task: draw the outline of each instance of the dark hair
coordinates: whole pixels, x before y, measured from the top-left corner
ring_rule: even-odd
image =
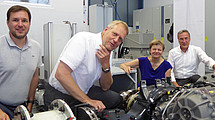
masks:
[[[24,7],[25,6],[16,5],[14,6],[13,6],[10,8],[9,9],[7,12],[7,21],[9,21],[11,13],[14,12],[22,11],[22,10],[27,12],[28,13],[29,21],[31,21],[31,14],[28,8]]]

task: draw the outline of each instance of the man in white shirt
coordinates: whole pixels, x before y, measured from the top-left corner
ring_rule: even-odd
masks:
[[[209,69],[215,69],[215,61],[211,58],[199,47],[192,45],[190,45],[190,34],[188,30],[182,30],[178,32],[178,41],[180,45],[181,46],[176,47],[169,51],[168,61],[169,61],[173,68],[172,71],[171,76],[173,84],[177,87],[182,86],[187,83],[193,83],[197,81],[200,77],[197,72],[200,61],[201,62],[205,63],[208,67],[209,65]]]
[[[55,99],[64,99],[70,106],[74,111],[74,106],[81,103],[87,103],[98,110],[98,113],[102,111],[106,108],[113,108],[119,105],[122,99],[119,94],[113,91],[109,90],[110,86],[112,85],[113,81],[110,69],[111,51],[118,47],[122,42],[125,38],[128,33],[128,27],[126,23],[122,21],[117,20],[112,22],[106,27],[102,33],[79,32],[69,40],[67,44],[62,52],[56,65],[49,79],[49,84],[46,88],[44,95],[44,101],[46,106],[50,105],[51,102]],[[94,86],[94,82],[99,81],[100,87]]]

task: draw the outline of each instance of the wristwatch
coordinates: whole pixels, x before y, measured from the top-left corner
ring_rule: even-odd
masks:
[[[102,67],[102,71],[105,73],[108,73],[110,71],[110,67],[104,70]]]

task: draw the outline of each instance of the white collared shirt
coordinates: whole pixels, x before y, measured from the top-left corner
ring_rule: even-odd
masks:
[[[180,48],[180,46],[176,47],[169,51],[168,61],[169,61],[173,68],[171,74],[172,83],[174,80],[175,82],[175,78],[187,78],[192,76],[193,75],[197,74],[198,67],[200,62],[202,62],[209,66],[209,69],[213,69],[212,68],[215,63],[215,61],[211,58],[199,47],[191,45],[190,44],[188,50],[184,53]]]
[[[86,94],[87,94],[89,90],[94,83],[96,81],[100,79],[102,71],[100,62],[99,61],[96,55],[96,52],[102,47],[98,46],[102,44],[102,42],[101,33],[95,34],[96,33],[84,32],[79,32],[69,40],[69,41],[64,48],[54,69],[49,79],[49,84],[55,88],[56,89],[66,94],[69,94],[55,77],[56,70],[60,61],[61,61],[68,65],[73,71],[71,74],[74,80],[82,91]]]

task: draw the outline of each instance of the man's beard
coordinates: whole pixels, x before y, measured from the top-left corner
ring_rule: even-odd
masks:
[[[22,39],[26,37],[27,33],[21,36],[18,36],[16,33],[12,32],[11,33],[14,37],[18,39]]]

